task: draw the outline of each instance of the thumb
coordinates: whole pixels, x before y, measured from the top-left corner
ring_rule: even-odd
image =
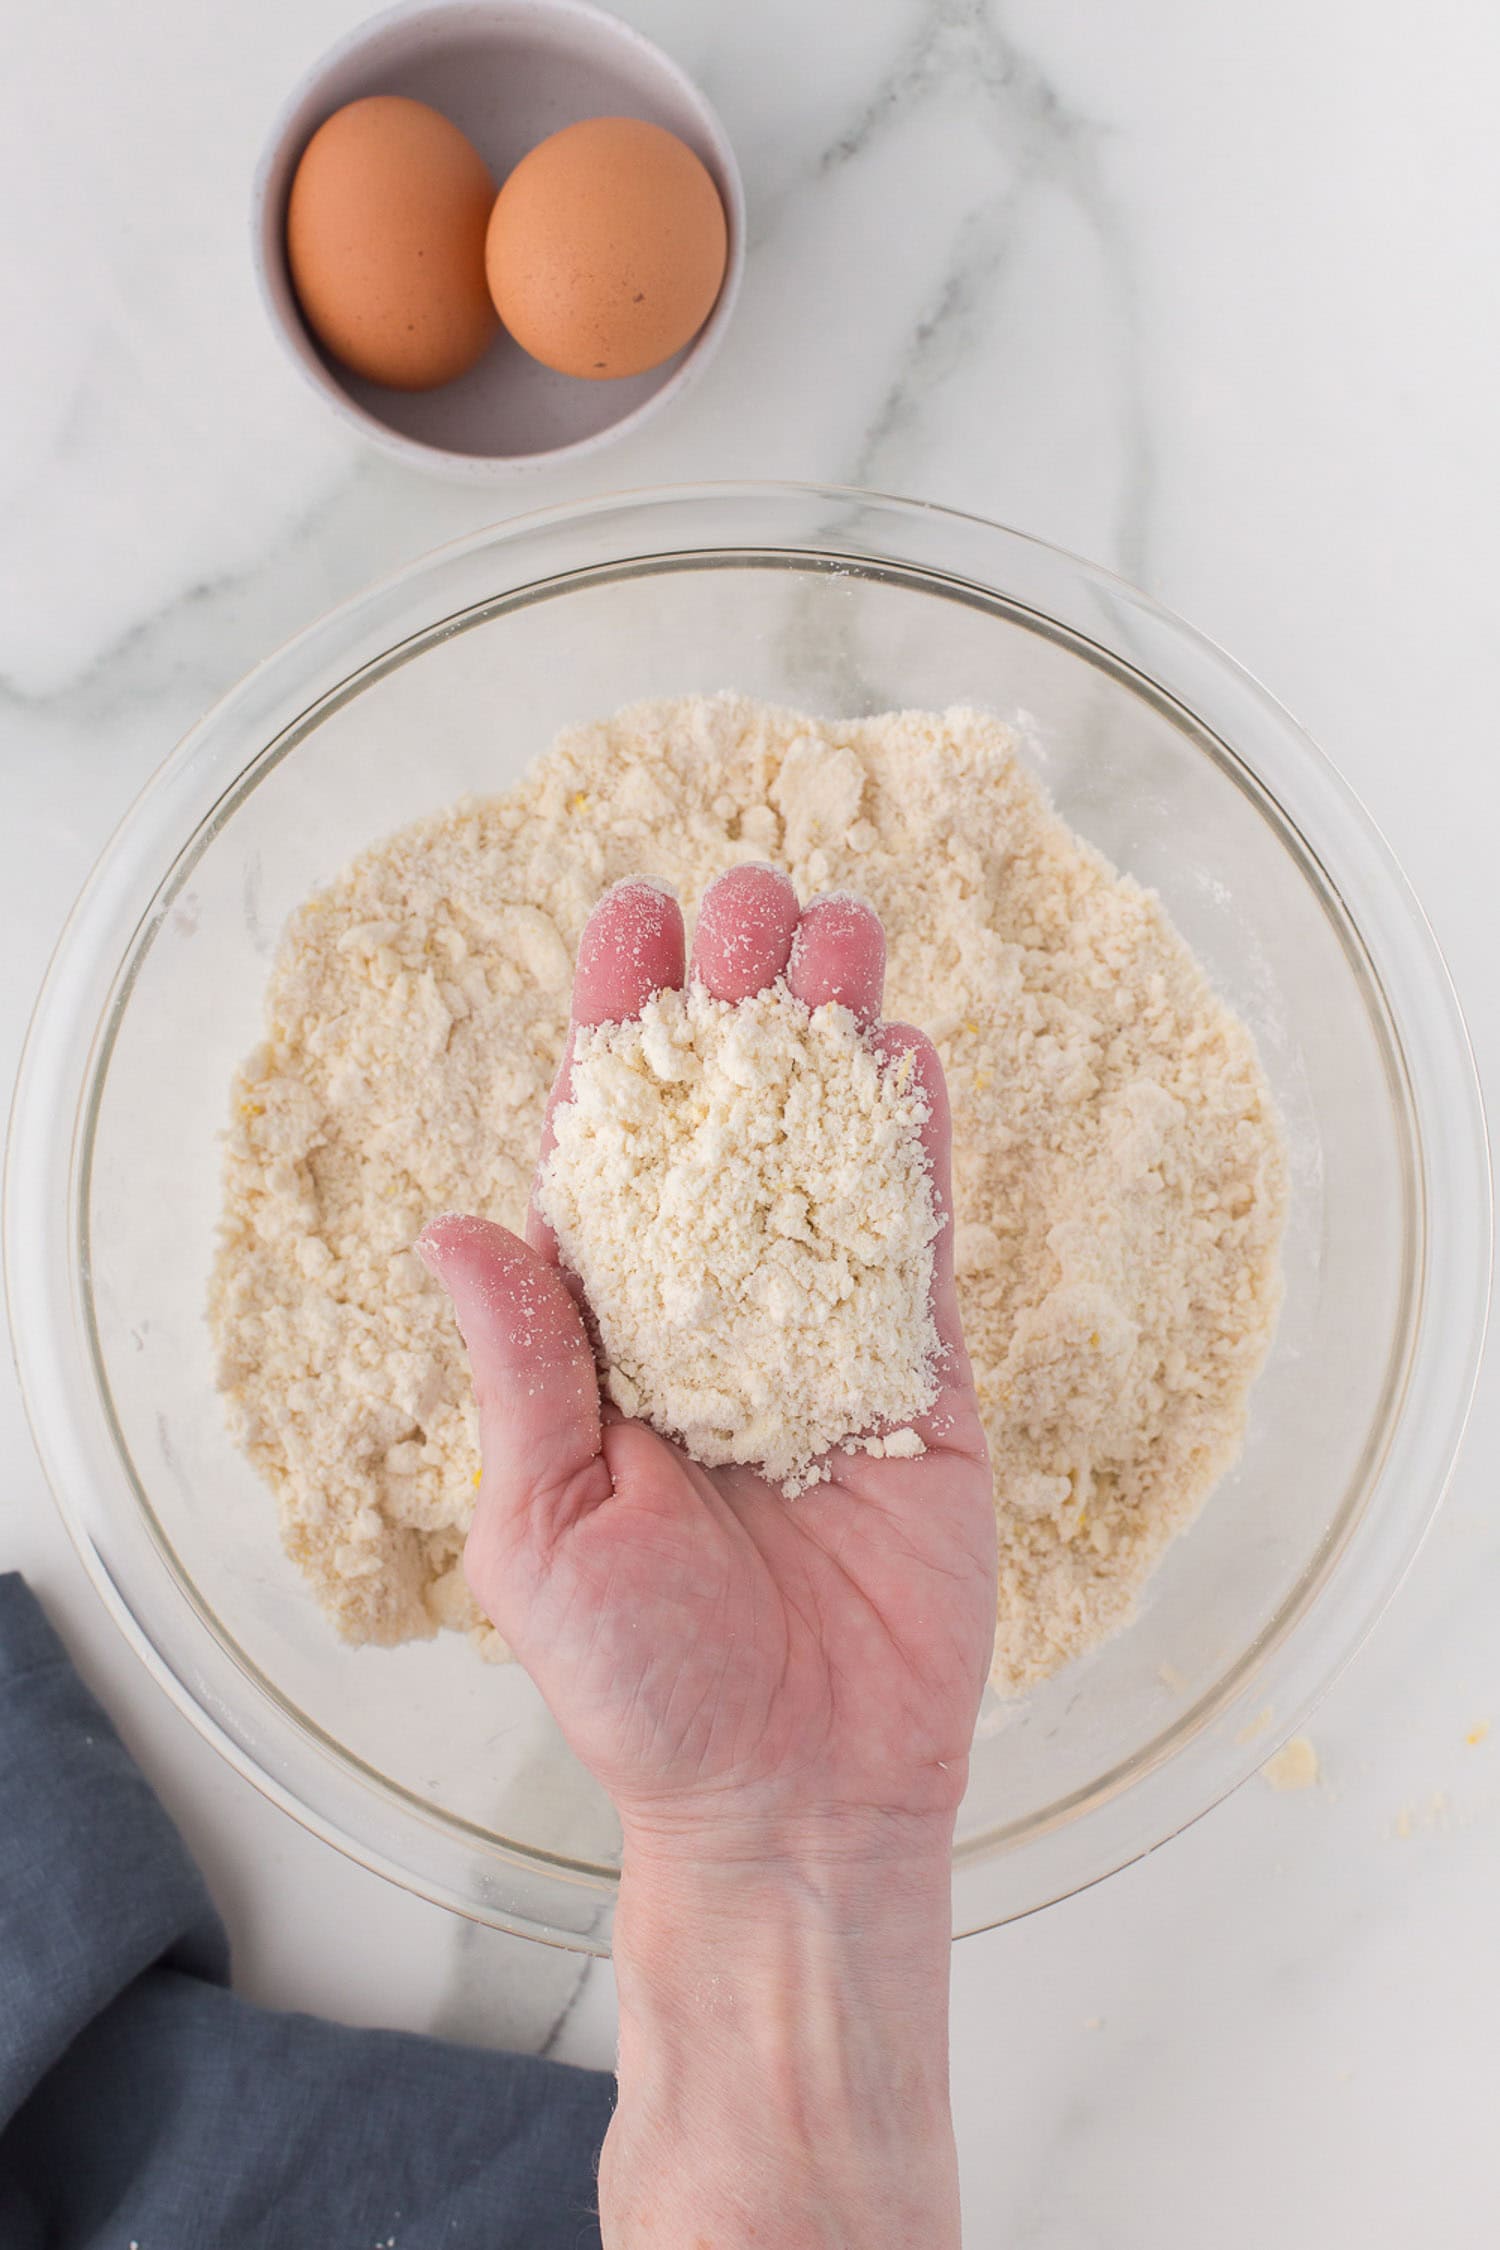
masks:
[[[450,1214],[431,1223],[417,1241],[418,1255],[448,1291],[469,1356],[480,1427],[483,1477],[465,1568],[486,1607],[493,1582],[490,1564],[526,1541],[534,1542],[544,1557],[573,1520],[611,1494],[611,1479],[602,1455],[600,1405],[595,1360],[576,1304],[559,1272],[513,1233],[477,1218]]]

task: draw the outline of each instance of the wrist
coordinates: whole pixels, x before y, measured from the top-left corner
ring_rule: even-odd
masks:
[[[625,2216],[643,2181],[653,2181],[649,2241],[665,2250],[677,2240],[661,2201],[663,2180],[680,2182],[684,2243],[703,2237],[686,2229],[691,2215],[714,2214],[716,2243],[768,2238],[791,2250],[843,2243],[937,2247],[957,2238],[955,2167],[948,2107],[947,2016],[950,1931],[951,1823],[838,1818],[771,1828],[749,1823],[698,1832],[697,1846],[659,1827],[627,1829],[614,1945],[620,2000],[620,2106],[602,2174],[614,2242],[635,2243]]]
[[[804,2020],[815,1997],[840,2018],[891,2028],[891,2018],[946,2031],[947,1972],[951,1935],[951,1821],[864,1812],[797,1816],[795,1820],[741,1818],[702,1822],[691,1832],[630,1822],[625,1828],[615,1950],[622,1972],[622,2008],[635,2001],[653,2012],[690,2002],[705,1990],[731,1991],[742,2027],[789,2012]]]
[[[721,1811],[696,1803],[687,1811],[632,1811],[622,1816],[622,1873],[649,1870],[656,1884],[760,1887],[804,1879],[817,1890],[852,1898],[868,1887],[878,1895],[880,1873],[901,1870],[909,1887],[948,1888],[955,1812],[946,1807],[916,1812],[874,1806],[801,1808],[793,1812],[743,1807]]]

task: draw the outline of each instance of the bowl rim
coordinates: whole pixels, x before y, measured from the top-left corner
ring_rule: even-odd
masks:
[[[1367,1635],[1414,1557],[1444,1491],[1474,1392],[1488,1303],[1490,1182],[1482,1099],[1462,1015],[1434,937],[1390,850],[1352,792],[1279,705],[1213,643],[1111,572],[974,514],[833,485],[730,483],[660,488],[537,510],[447,543],[350,598],[268,657],[199,720],[147,784],[106,845],[61,934],[28,1031],[13,1104],[5,1183],[6,1283],[27,1414],[61,1514],[111,1614],[174,1701],[241,1773],[301,1822],[364,1864],[453,1909],[550,1942],[604,1952],[608,1885],[561,1866],[498,1903],[445,1874],[417,1871],[349,1809],[348,1792],[330,1785],[312,1805],[292,1760],[245,1740],[240,1716],[160,1649],[75,1505],[74,1488],[88,1471],[61,1413],[77,1278],[70,1258],[65,1291],[38,1279],[79,1195],[80,1125],[123,974],[149,941],[177,865],[271,754],[282,734],[324,708],[338,681],[290,697],[304,706],[238,766],[182,836],[177,798],[222,731],[321,651],[350,693],[369,673],[357,629],[391,604],[438,588],[450,566],[519,549],[541,532],[604,525],[645,530],[657,512],[840,511],[946,537],[966,525],[1000,553],[1024,555],[1135,627],[1150,620],[1185,663],[1269,723],[1320,820],[1343,819],[1339,881],[1324,875],[1368,959],[1367,929],[1347,897],[1371,894],[1399,916],[1403,945],[1382,941],[1376,993],[1398,984],[1398,1055],[1424,1045],[1446,1076],[1441,1101],[1417,1071],[1426,1106],[1421,1187],[1428,1218],[1442,1223],[1418,1282],[1405,1395],[1390,1419],[1390,1445],[1369,1505],[1305,1575],[1315,1580],[1264,1657],[1279,1661],[1276,1728],[1248,1744],[1240,1739],[1247,1704],[1265,1697],[1264,1662],[1234,1691],[1219,1682],[1158,1736],[1121,1782],[1031,1826],[1025,1839],[1036,1895],[1002,1916],[962,1903],[973,1871],[995,1855],[976,1846],[955,1854],[956,1919],[967,1932],[1087,1886],[1181,1830],[1229,1793],[1295,1729]],[[1301,1627],[1360,1539],[1358,1591],[1333,1656]],[[837,535],[815,518],[812,534],[784,543],[805,567],[901,561],[890,551],[814,545]],[[1195,1749],[1214,1766],[1191,1810],[1162,1819],[1161,1779]],[[1096,1866],[1081,1878],[1052,1863],[1081,1816],[1091,1821]],[[642,564],[740,552],[742,542],[710,538],[634,556]],[[442,610],[381,651],[387,661],[458,623]],[[1138,675],[1218,741],[1204,714],[1154,673]],[[315,1761],[358,1764],[296,1718]],[[129,847],[144,826],[172,851],[138,866]],[[1427,1390],[1429,1428],[1420,1444],[1408,1408],[1417,1376]],[[101,969],[97,935],[128,922],[128,943]],[[1282,795],[1228,742],[1223,746],[1281,810]],[[396,1828],[405,1830],[421,1802],[383,1780],[376,1787],[405,1798]],[[558,1914],[557,1880],[583,1893],[570,1920]],[[574,583],[572,572],[517,581],[522,592]],[[464,1823],[428,1812],[429,1823],[451,1837]],[[1368,1520],[1382,1488],[1392,1501],[1379,1521]],[[74,1129],[64,1148],[56,1126],[71,1115]],[[945,574],[917,563],[926,584]]]
[[[395,0],[395,4],[355,26],[322,52],[302,72],[277,109],[252,174],[249,213],[250,256],[265,318],[288,364],[347,428],[391,458],[456,483],[499,484],[539,469],[567,467],[632,434],[695,384],[720,347],[738,300],[746,260],[746,203],[742,176],[731,140],[713,103],[676,59],[635,27],[589,0]],[[728,254],[723,281],[710,314],[668,380],[635,406],[590,435],[539,451],[502,455],[471,454],[404,435],[357,401],[316,350],[295,303],[284,248],[284,191],[272,191],[293,139],[306,140],[299,116],[332,73],[402,25],[427,19],[474,23],[484,18],[541,24],[551,17],[589,26],[618,52],[629,52],[673,84],[694,112],[712,149],[728,223]]]

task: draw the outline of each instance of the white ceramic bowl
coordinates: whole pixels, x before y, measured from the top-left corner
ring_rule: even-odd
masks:
[[[261,291],[273,328],[293,364],[343,422],[396,459],[455,480],[486,482],[588,455],[639,427],[685,391],[712,358],[732,315],[744,263],[745,196],[732,148],[712,107],[679,66],[633,28],[581,0],[410,0],[360,27],[322,57],[297,84],[273,127],[253,186],[252,249]],[[569,123],[608,113],[639,117],[669,129],[696,151],[717,183],[728,221],[728,261],[723,285],[709,320],[681,352],[641,376],[591,383],[544,368],[503,332],[469,373],[428,393],[401,393],[360,379],[325,354],[302,320],[285,255],[285,207],[297,162],[316,128],[343,104],[372,94],[398,94],[426,102],[459,125],[485,158],[498,187],[528,149]]]

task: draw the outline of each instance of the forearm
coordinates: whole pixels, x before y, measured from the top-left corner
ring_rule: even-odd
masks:
[[[614,1938],[621,2013],[619,2108],[605,2145],[601,2174],[602,2231],[609,2250],[848,2250],[956,2250],[959,2240],[957,2177],[948,2098],[947,2038],[951,1847],[945,1830],[923,1831],[809,1848],[803,1839],[768,1854],[687,1864],[677,1852],[627,1845]]]

